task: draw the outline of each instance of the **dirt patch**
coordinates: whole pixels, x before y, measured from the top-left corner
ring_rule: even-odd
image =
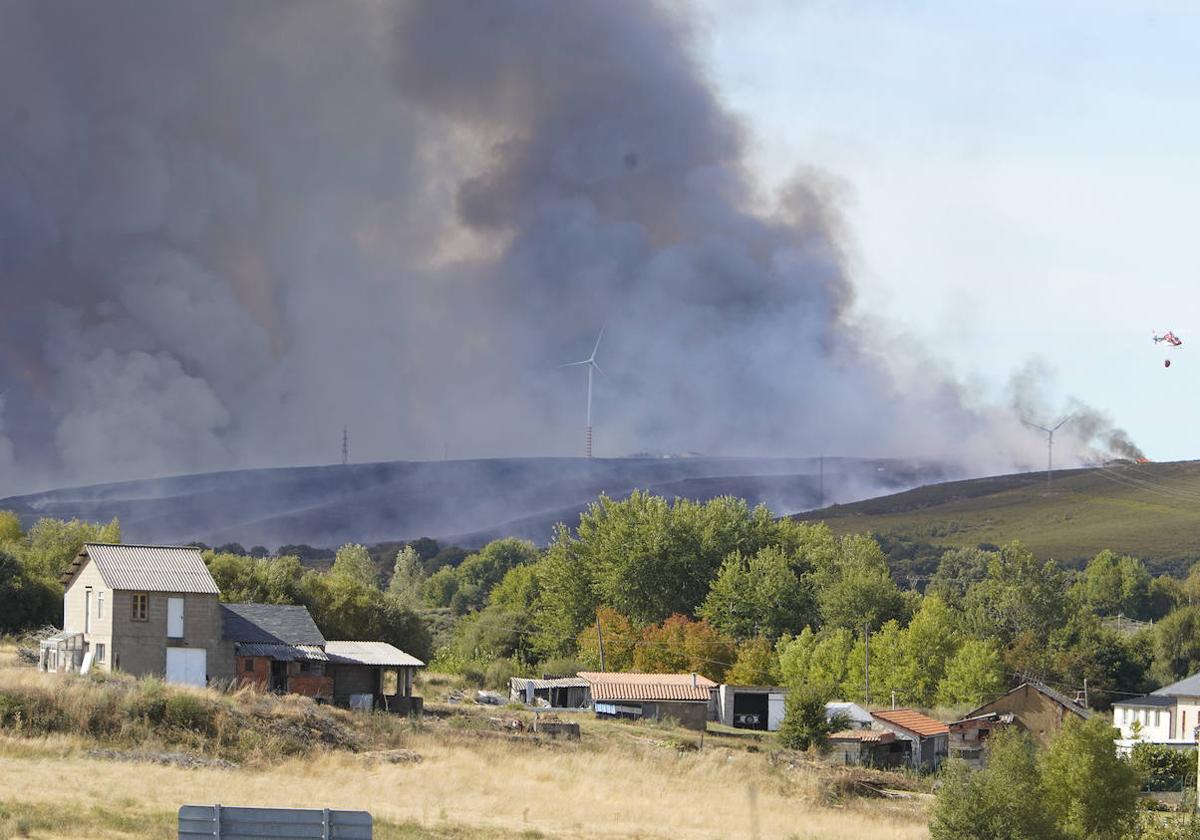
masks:
[[[236,769],[239,765],[226,760],[176,752],[161,752],[127,751],[107,749],[96,749],[86,752],[87,757],[101,760],[149,763],[167,766],[181,767],[186,769],[201,768]]]

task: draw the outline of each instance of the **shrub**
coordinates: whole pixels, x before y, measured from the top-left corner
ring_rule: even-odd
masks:
[[[517,675],[518,670],[516,666],[511,660],[499,659],[492,662],[486,669],[484,683],[488,688],[507,691],[512,677]]]
[[[1160,745],[1146,743],[1139,743],[1133,747],[1129,760],[1130,765],[1138,775],[1144,789],[1152,791],[1177,790],[1190,787],[1189,782],[1194,781],[1197,761],[1195,754]]]
[[[790,688],[785,699],[785,715],[778,732],[778,737],[781,744],[789,749],[804,750],[814,749],[823,750],[827,748],[829,735],[846,725],[844,718],[827,719],[825,705],[828,695],[817,686],[809,684]]]
[[[213,734],[214,726],[215,708],[202,697],[188,693],[177,693],[166,698],[163,717],[163,722],[168,726],[205,735]]]

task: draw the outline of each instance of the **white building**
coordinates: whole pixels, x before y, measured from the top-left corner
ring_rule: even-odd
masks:
[[[1118,702],[1113,705],[1114,725],[1121,731],[1121,739],[1133,743],[1144,741],[1155,743],[1163,743],[1174,739],[1176,730],[1176,704],[1174,698],[1162,695],[1151,694],[1146,696]]]

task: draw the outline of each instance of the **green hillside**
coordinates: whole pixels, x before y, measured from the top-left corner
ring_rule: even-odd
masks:
[[[1106,547],[1142,558],[1153,571],[1180,573],[1200,556],[1200,461],[1181,462],[1139,464],[1120,462],[1096,468],[1056,471],[1048,489],[1044,473],[1018,474],[930,485],[897,494],[800,514],[795,518],[824,521],[837,533],[870,532],[878,535],[897,568],[898,577],[929,575],[943,548],[1022,541],[1041,557],[1054,559],[1067,566],[1078,566]]]

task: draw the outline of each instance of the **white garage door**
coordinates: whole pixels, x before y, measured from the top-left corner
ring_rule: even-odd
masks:
[[[166,651],[166,678],[168,682],[188,684],[202,686],[206,685],[206,649],[168,647]]]

